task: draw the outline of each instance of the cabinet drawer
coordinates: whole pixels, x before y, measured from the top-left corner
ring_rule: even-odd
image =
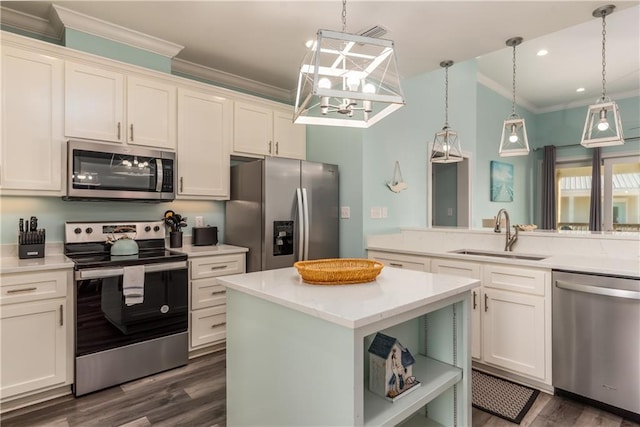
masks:
[[[431,263],[431,272],[436,273],[445,274],[464,277],[477,279],[481,279],[480,268],[479,264],[447,259],[433,259]]]
[[[383,252],[369,251],[368,255],[369,259],[373,259],[382,263],[386,266],[411,270],[423,271],[430,272],[430,261],[428,258],[416,256],[389,253]]]
[[[38,273],[19,273],[2,275],[0,289],[0,305],[23,302],[40,300],[67,296],[66,295],[67,280],[70,272],[61,270]]]
[[[191,262],[191,279],[198,279],[228,275],[242,273],[245,271],[245,253],[241,254],[225,255],[194,258]]]
[[[226,340],[226,306],[221,306],[193,311],[191,315],[191,346],[193,348],[207,344],[211,344]]]
[[[545,285],[549,278],[549,273],[542,270],[534,270],[522,268],[516,268],[488,265],[484,269],[483,285],[488,288],[501,289],[530,294],[545,296]]]
[[[197,280],[192,281],[192,295],[191,293],[192,310],[222,305],[226,303],[226,287],[218,283],[216,278],[211,278],[205,279]]]

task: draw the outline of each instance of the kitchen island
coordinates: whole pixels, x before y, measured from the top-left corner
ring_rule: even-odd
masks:
[[[394,425],[407,420],[424,425],[426,421],[448,425],[467,425],[471,424],[470,290],[478,285],[478,280],[385,267],[375,282],[351,285],[311,285],[303,282],[294,267],[218,278],[227,288],[227,424],[232,425],[322,425],[326,426],[369,425]],[[413,374],[421,385],[393,402],[368,391],[368,348],[377,331],[399,340],[416,357]]]

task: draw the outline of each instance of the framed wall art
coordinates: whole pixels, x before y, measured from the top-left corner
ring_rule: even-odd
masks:
[[[493,202],[513,202],[514,189],[513,185],[514,167],[512,164],[495,161],[490,161],[490,200]]]

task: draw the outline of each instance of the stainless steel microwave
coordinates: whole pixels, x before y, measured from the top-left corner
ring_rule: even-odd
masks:
[[[68,140],[67,155],[67,200],[94,200],[98,199],[152,201],[158,202],[175,200],[174,174],[175,166],[175,153],[162,150],[82,140]]]

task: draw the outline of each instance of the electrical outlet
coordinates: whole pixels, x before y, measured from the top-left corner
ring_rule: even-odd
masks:
[[[449,216],[453,216],[453,208],[447,208],[447,215]]]
[[[350,207],[348,206],[342,206],[340,212],[340,217],[343,219],[349,219],[350,217]]]
[[[195,226],[198,227],[203,227],[204,225],[203,216],[196,216],[195,219]]]

